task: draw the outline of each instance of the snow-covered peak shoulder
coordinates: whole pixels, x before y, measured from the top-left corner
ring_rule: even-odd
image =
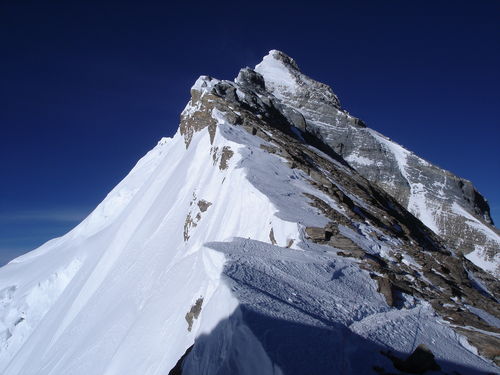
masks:
[[[299,89],[297,79],[298,74],[300,74],[298,68],[293,59],[278,51],[272,50],[263,58],[262,62],[255,67],[255,71],[262,75],[265,81],[266,88],[280,99],[285,99],[290,96],[295,95]]]
[[[196,91],[203,92],[211,90],[213,86],[220,82],[219,80],[206,75],[201,75],[195,82],[191,88],[191,92]]]
[[[280,61],[287,66],[295,70],[300,71],[300,70],[295,60],[283,52],[278,50],[273,49],[269,51],[269,53],[263,59],[263,64],[267,59],[267,61],[271,60]]]
[[[279,71],[293,71],[301,74],[299,67],[295,60],[286,54],[280,51],[274,49],[269,51],[269,52],[255,68],[255,70],[259,72],[263,72],[267,70],[272,75],[273,71],[279,75]]]
[[[188,148],[194,133],[208,126],[212,143],[215,133],[216,122],[211,115],[211,113],[214,107],[214,98],[212,94],[215,86],[221,81],[208,76],[202,75],[195,82],[191,89],[191,98],[181,114],[181,120],[179,128],[180,133],[184,138],[186,146]]]
[[[277,50],[272,50],[263,58],[262,62],[255,66],[255,71],[262,75],[265,81],[266,89],[279,99],[289,101],[291,105],[300,109],[317,111],[322,110],[324,105],[336,108],[340,108],[340,103],[338,98],[329,86],[319,82],[303,74],[294,59],[282,52]]]

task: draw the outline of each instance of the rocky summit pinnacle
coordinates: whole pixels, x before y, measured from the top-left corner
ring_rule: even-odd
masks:
[[[267,374],[271,375],[403,373],[464,374],[498,373],[500,358],[500,287],[498,281],[498,233],[490,221],[486,200],[469,183],[425,161],[371,129],[342,109],[333,89],[302,74],[294,60],[274,49],[254,68],[243,68],[234,81],[201,76],[191,88],[191,97],[180,116],[179,131],[171,138],[162,138],[83,222],[64,236],[51,241],[0,268],[0,373],[4,375],[172,374],[195,375]]]
[[[301,73],[297,64],[294,60],[282,52],[273,50],[263,58],[262,62],[255,67],[255,71],[262,75],[264,78],[267,90],[279,99],[294,107],[299,108],[305,112],[306,116],[312,116],[319,121],[325,116],[340,110],[340,103],[338,98],[329,86],[315,81]]]

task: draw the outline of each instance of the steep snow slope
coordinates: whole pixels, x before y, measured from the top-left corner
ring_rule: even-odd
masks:
[[[471,285],[468,274],[486,276],[443,248],[437,237],[387,195],[364,179],[320,142],[292,125],[301,120],[264,90],[261,77],[251,70],[242,70],[236,83],[201,77],[192,88],[192,99],[181,115],[181,127],[172,139],[164,138],[80,225],[63,237],[51,241],[0,269],[0,373],[7,375],[56,374],[166,374],[177,365],[186,374],[279,374],[370,373],[375,370],[395,372],[388,350],[402,359],[422,344],[429,346],[444,372],[480,373],[499,369],[487,358],[494,358],[500,332],[492,318],[499,315],[494,292],[483,285],[480,292]]]
[[[295,61],[281,52],[273,49],[254,69],[263,76],[267,89],[275,95],[282,103],[303,115],[304,119],[301,128],[305,131],[315,134],[329,145],[366,178],[382,187],[425,224],[437,234],[442,236],[451,248],[463,253],[477,265],[497,276],[500,276],[500,233],[493,225],[486,200],[479,194],[471,183],[433,165],[380,134],[366,127],[362,121],[350,115],[341,108],[338,98],[328,86],[312,79],[301,73]]]
[[[206,241],[227,241],[236,236],[264,241],[272,227],[277,241],[283,245],[288,239],[297,241],[297,224],[282,221],[273,216],[275,209],[268,199],[247,181],[244,169],[235,167],[241,155],[236,153],[225,171],[214,164],[209,152],[212,146],[207,133],[200,133],[193,138],[189,153],[185,149],[183,138],[178,134],[171,140],[164,140],[140,162],[83,223],[62,238],[49,242],[37,250],[11,262],[1,271],[3,331],[0,358],[0,372],[4,374],[155,374],[168,372],[198,334],[232,313],[238,302],[220,281],[224,256],[205,246]],[[203,298],[203,313],[188,333],[185,315],[199,296]],[[239,146],[219,137],[216,145],[234,148],[235,153]],[[183,232],[189,233],[189,241],[184,241]],[[207,209],[201,202],[212,203]],[[212,155],[219,157],[215,149]]]

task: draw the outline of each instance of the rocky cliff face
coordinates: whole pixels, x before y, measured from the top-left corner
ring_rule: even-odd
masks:
[[[234,82],[201,76],[191,89],[192,98],[182,112],[179,130],[173,138],[162,139],[88,217],[72,231],[15,260],[0,269],[0,372],[5,375],[58,374],[86,375],[189,374],[362,374],[421,373],[432,370],[436,374],[497,372],[500,358],[499,285],[494,277],[450,249],[440,237],[409,212],[391,194],[356,171],[320,134],[311,130],[310,115],[320,121],[341,115],[354,127],[365,129],[362,123],[339,110],[338,100],[330,89],[301,75],[298,81],[279,65],[283,59],[296,70],[292,60],[274,51],[255,69],[242,69]],[[304,110],[291,105],[276,89],[286,87],[286,92],[302,91]],[[321,92],[306,92],[317,86]],[[278,76],[283,82],[270,84]]]
[[[470,181],[461,178],[426,161],[384,136],[369,128],[360,120],[352,116],[342,109],[338,99],[329,87],[302,74],[294,60],[279,51],[271,51],[254,70],[263,76],[266,89],[274,95],[290,111],[295,110],[304,117],[295,125],[305,131],[315,135],[331,147],[362,175],[382,188],[390,194],[428,227],[443,238],[450,248],[464,254],[476,264],[497,276],[500,276],[500,238],[498,229],[494,227],[487,201],[474,187]]]

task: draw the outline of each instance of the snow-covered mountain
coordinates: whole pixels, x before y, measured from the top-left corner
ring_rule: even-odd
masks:
[[[341,108],[339,100],[329,87],[302,74],[294,60],[279,51],[271,51],[255,69],[264,77],[266,88],[287,106],[298,111],[304,117],[300,125],[303,130],[315,134],[341,156],[362,175],[384,189],[428,227],[443,238],[450,247],[463,254],[478,266],[500,277],[500,232],[493,225],[488,204],[484,197],[476,190],[470,181],[463,179],[426,161],[379,133],[367,127],[364,122],[352,116]]]
[[[290,71],[293,60],[274,50],[255,69],[243,68],[234,82],[201,76],[191,89],[191,99],[182,113],[179,129],[173,138],[163,138],[85,220],[73,230],[0,268],[0,373],[7,375],[63,375],[256,374],[388,374],[399,370],[471,373],[498,372],[500,329],[497,280],[463,256],[402,206],[393,192],[359,173],[352,157],[345,160],[331,148],[330,139],[313,126],[314,103],[326,103],[359,127],[361,122],[340,111],[336,96],[325,86]],[[394,144],[374,132],[365,130],[381,143]],[[299,92],[304,104],[293,100]],[[324,129],[336,124],[320,123]]]

